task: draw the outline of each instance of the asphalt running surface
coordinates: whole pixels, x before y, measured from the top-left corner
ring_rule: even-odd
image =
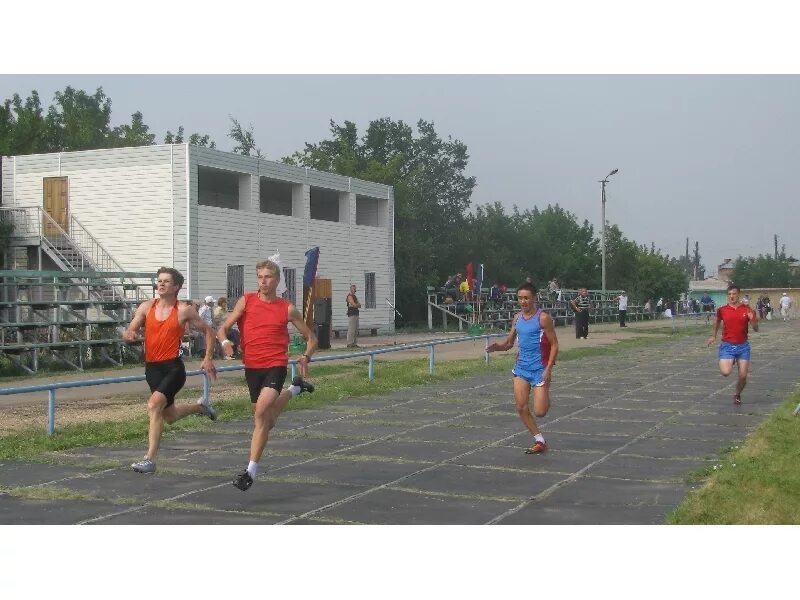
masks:
[[[510,374],[479,374],[463,380],[399,390],[388,396],[347,399],[325,408],[284,412],[271,436],[254,485],[245,493],[232,486],[232,478],[247,465],[251,421],[217,423],[205,432],[165,432],[155,475],[136,474],[129,465],[143,456],[145,445],[82,448],[48,455],[43,463],[0,461],[0,524],[661,524],[692,487],[690,473],[719,463],[722,450],[738,445],[796,388],[800,349],[797,322],[777,322],[750,336],[753,352],[750,376],[741,407],[732,403],[735,375],[725,379],[718,373],[716,351],[705,346],[707,332],[604,356],[564,362],[555,368],[549,415],[538,420],[550,448],[544,455],[526,455],[523,450],[533,442],[515,412]]]

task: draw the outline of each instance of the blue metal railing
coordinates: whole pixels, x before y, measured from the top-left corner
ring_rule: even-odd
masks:
[[[370,382],[375,380],[375,355],[406,351],[429,347],[429,373],[433,374],[435,370],[435,346],[480,339],[485,339],[484,357],[487,364],[489,363],[489,354],[485,349],[489,344],[489,340],[494,337],[506,337],[505,333],[461,337],[452,339],[436,340],[344,354],[317,356],[311,362],[318,363],[363,358],[368,357],[368,377]],[[9,388],[0,388],[0,396],[27,393],[48,392],[48,414],[47,427],[48,435],[52,435],[55,431],[56,405],[56,390],[62,389],[142,381],[146,380],[145,374],[119,377],[64,382]],[[187,376],[203,376],[203,398],[207,400],[209,396],[210,384],[208,376],[204,370],[187,371]],[[218,373],[244,370],[244,365],[233,365],[217,368]],[[297,362],[290,359],[291,377],[295,377],[297,373]]]

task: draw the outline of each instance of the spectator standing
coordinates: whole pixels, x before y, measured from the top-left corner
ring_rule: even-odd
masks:
[[[583,287],[579,289],[578,294],[570,303],[575,313],[575,319],[576,339],[588,339],[588,328],[590,304],[591,304],[587,288]]]
[[[785,291],[779,300],[780,310],[783,321],[788,321],[789,319],[790,310],[792,306],[792,300]]]
[[[618,308],[619,312],[619,321],[620,327],[627,327],[626,322],[626,318],[628,301],[628,297],[625,291],[623,289],[621,293],[617,298],[619,304]]]
[[[203,305],[198,307],[198,313],[200,317],[207,325],[213,329],[213,310],[215,299],[211,296],[206,296]],[[205,337],[200,333],[195,335],[199,353],[205,353]]]
[[[714,311],[714,303],[712,297],[705,291],[700,300],[702,308],[702,312],[706,314],[707,322],[710,322],[711,315]]]
[[[759,296],[757,299],[756,306],[756,311],[759,315],[759,319],[763,319],[764,317],[764,306],[763,297]]]
[[[551,301],[554,305],[558,296],[559,285],[557,279],[553,278],[548,285],[548,289]]]
[[[228,312],[227,303],[227,298],[221,296],[217,301],[217,305],[214,309],[213,316],[213,327],[215,331],[222,325],[227,317]],[[228,338],[232,342],[234,354],[239,354],[240,336],[238,327],[235,323],[228,333]],[[224,356],[224,352],[221,351],[221,346],[217,340],[218,345],[217,348],[222,356],[227,360],[232,360],[235,356]]]
[[[348,323],[347,344],[347,348],[357,348],[357,338],[359,326],[359,311],[361,305],[356,296],[356,285],[350,285],[350,291],[346,297]]]
[[[501,300],[501,293],[499,283],[498,281],[491,286],[489,293],[489,298],[495,308],[500,304]]]

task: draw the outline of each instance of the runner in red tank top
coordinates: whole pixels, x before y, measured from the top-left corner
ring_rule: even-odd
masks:
[[[707,341],[708,347],[714,342],[721,323],[723,327],[722,339],[719,350],[719,366],[721,374],[727,378],[732,372],[734,362],[738,363],[738,377],[734,399],[734,404],[741,404],[741,393],[746,385],[750,359],[750,345],[748,339],[748,328],[752,325],[753,331],[758,331],[758,315],[748,306],[739,302],[740,288],[734,284],[730,284],[727,289],[728,304],[717,310],[717,315],[711,335]]]
[[[136,472],[153,473],[156,469],[155,462],[165,421],[170,424],[190,414],[202,414],[216,421],[216,412],[208,403],[207,398],[202,398],[195,404],[178,406],[174,404],[175,396],[184,385],[186,378],[185,367],[179,355],[181,338],[187,324],[206,334],[206,355],[200,366],[213,381],[216,377],[216,371],[211,357],[214,349],[214,332],[199,316],[194,308],[177,300],[177,295],[183,284],[184,279],[181,273],[172,268],[162,267],[157,271],[157,290],[160,298],[146,301],[138,307],[130,324],[122,336],[124,340],[130,342],[136,341],[138,332],[144,328],[145,375],[151,391],[147,406],[149,418],[149,444],[147,454],[143,460],[131,465]]]
[[[259,288],[257,293],[248,293],[241,297],[216,334],[226,355],[233,355],[232,343],[226,338],[233,324],[238,322],[243,352],[243,360],[254,416],[254,428],[251,441],[248,467],[234,479],[233,484],[242,491],[249,489],[256,477],[258,464],[268,440],[268,433],[276,423],[279,416],[291,398],[304,391],[313,392],[315,387],[304,380],[309,376],[308,363],[317,346],[316,337],[305,323],[301,314],[293,304],[277,296],[277,288],[280,281],[280,267],[274,262],[268,260],[257,263],[256,270]],[[287,329],[290,321],[307,341],[306,352],[298,358],[301,376],[295,377],[290,388],[282,391],[287,374],[289,334]]]

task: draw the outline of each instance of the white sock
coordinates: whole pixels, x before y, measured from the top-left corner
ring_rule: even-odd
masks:
[[[291,393],[292,397],[294,397],[301,393],[301,388],[298,386],[293,385],[287,388],[290,393]]]
[[[247,469],[246,469],[251,478],[255,479],[257,473],[258,465],[257,463],[253,461],[249,461],[249,463]]]
[[[545,443],[545,440],[541,433],[534,435],[535,442],[536,441],[544,443]]]

